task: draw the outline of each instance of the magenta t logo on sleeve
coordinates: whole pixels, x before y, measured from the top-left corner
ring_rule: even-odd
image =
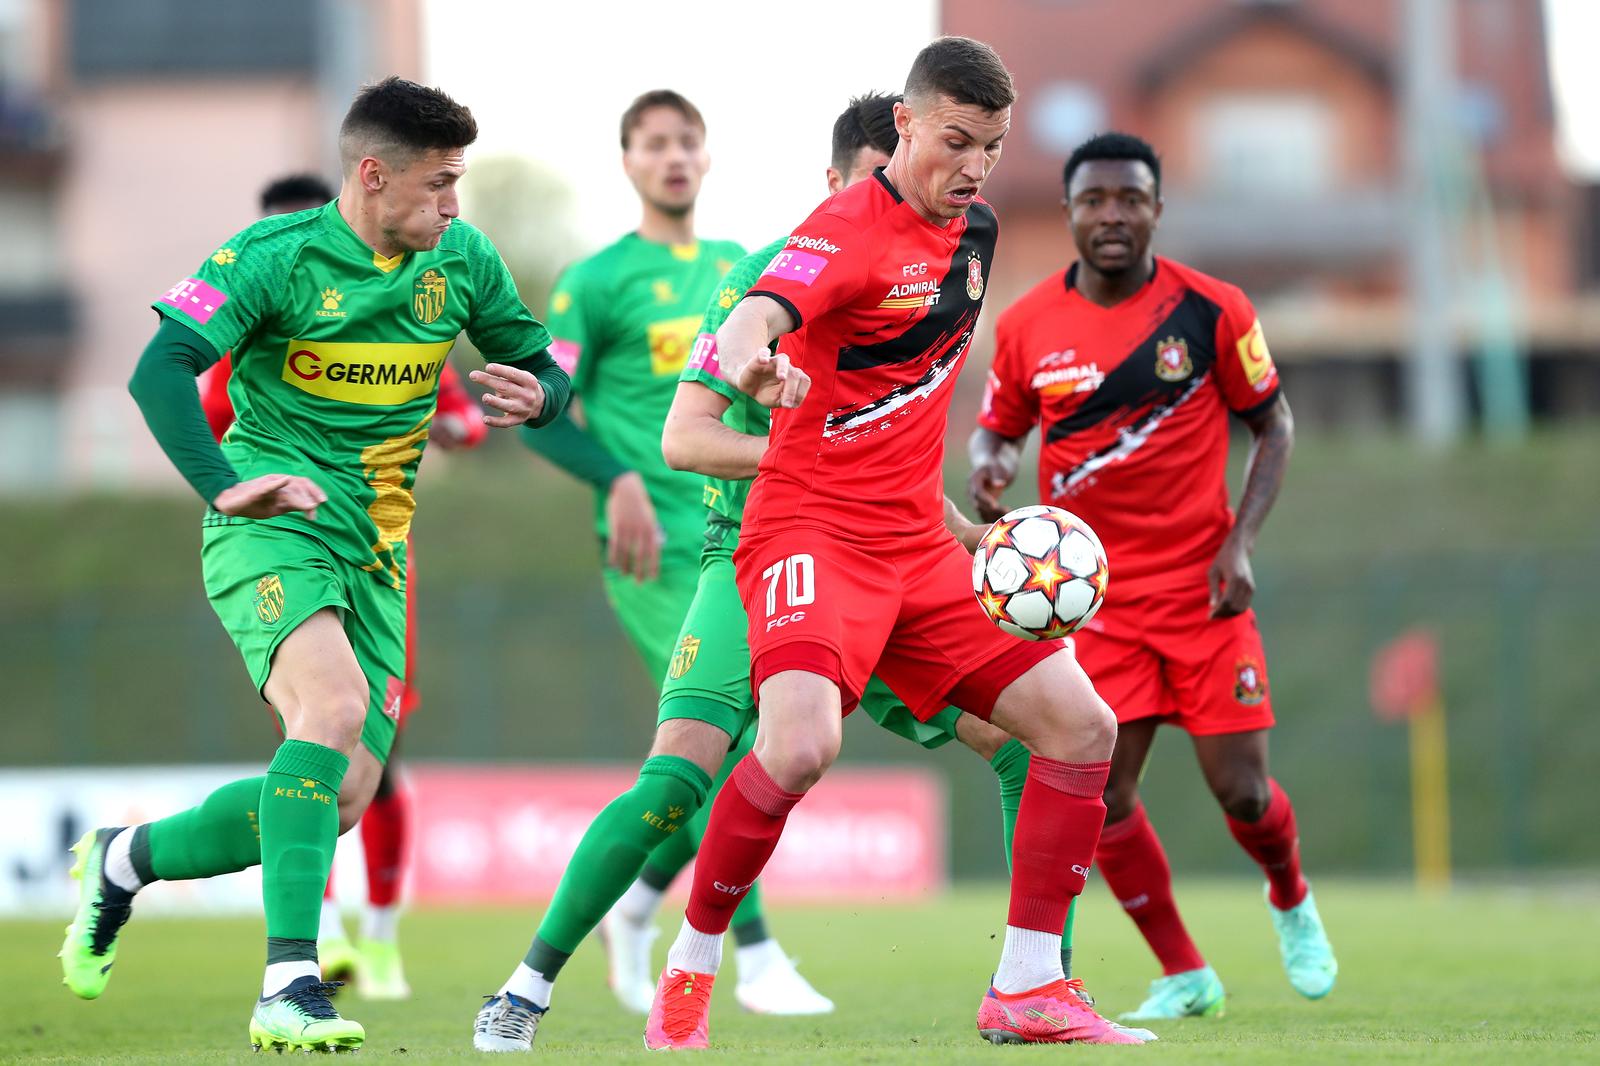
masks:
[[[763,276],[771,276],[798,282],[808,287],[829,263],[829,259],[823,256],[801,251],[782,251],[777,254],[763,273]]]
[[[198,323],[203,325],[207,323],[215,312],[223,306],[230,297],[199,278],[189,277],[176,284],[161,297],[158,302],[167,304],[180,310]]]
[[[688,369],[703,372],[720,380],[722,376],[715,333],[701,332],[696,339],[688,363]]]
[[[548,349],[550,354],[557,364],[570,376],[575,372],[581,352],[581,346],[571,341],[553,339]]]

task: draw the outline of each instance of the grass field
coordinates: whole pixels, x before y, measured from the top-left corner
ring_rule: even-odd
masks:
[[[964,889],[924,906],[780,908],[773,925],[806,974],[841,1004],[837,1015],[820,1019],[770,1019],[741,1014],[732,1000],[732,970],[717,994],[711,1034],[721,1057],[771,1064],[932,1063],[1128,1055],[1165,1063],[1600,1063],[1600,894],[1592,887],[1460,889],[1444,900],[1424,900],[1394,882],[1324,882],[1317,895],[1342,962],[1339,985],[1325,1002],[1302,1002],[1284,981],[1257,886],[1237,880],[1182,885],[1182,898],[1191,927],[1230,990],[1225,1019],[1158,1024],[1161,1043],[1141,1048],[993,1048],[977,1041],[973,1017],[996,951],[1005,906],[999,887]],[[0,922],[0,1062],[222,1062],[247,1058],[246,1023],[260,958],[259,924],[250,920],[135,919],[126,932],[113,984],[99,1002],[77,1002],[58,982],[59,922]],[[533,920],[526,912],[433,912],[409,915],[403,930],[414,999],[404,1004],[345,1004],[370,1034],[361,1058],[413,1063],[473,1058],[468,1032],[480,995],[492,991],[521,954]],[[586,945],[566,971],[535,1053],[583,1063],[638,1060],[643,1020],[623,1013],[604,988],[600,952]],[[1108,1013],[1134,1006],[1154,970],[1132,928],[1097,885],[1089,895],[1079,926],[1078,969]]]

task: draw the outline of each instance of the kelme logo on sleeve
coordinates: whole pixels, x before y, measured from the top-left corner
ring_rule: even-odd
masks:
[[[281,379],[307,393],[346,403],[393,406],[432,393],[453,341],[426,343],[381,343],[289,341]]]
[[[442,315],[446,304],[447,286],[447,276],[438,268],[430,267],[415,275],[414,282],[413,310],[418,321],[424,324],[432,324]]]
[[[268,574],[259,580],[256,586],[254,604],[258,618],[265,624],[274,626],[281,618],[285,602],[285,593],[280,577],[276,574]]]

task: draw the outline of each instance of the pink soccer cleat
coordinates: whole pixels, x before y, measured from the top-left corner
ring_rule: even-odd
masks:
[[[1103,1018],[1079,996],[1083,983],[1077,979],[1054,981],[1037,989],[1015,994],[1002,994],[991,987],[981,1003],[976,1020],[980,1036],[994,1044],[1074,1042],[1097,1044],[1138,1044],[1147,1042],[1138,1035]]]
[[[704,1049],[709,1047],[708,1032],[710,999],[715,975],[668,969],[660,976],[647,1022],[644,1043],[648,1050]]]

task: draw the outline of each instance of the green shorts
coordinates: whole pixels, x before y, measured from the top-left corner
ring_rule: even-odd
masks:
[[[602,571],[605,594],[625,634],[643,660],[650,677],[658,681],[666,674],[674,649],[674,640],[695,595],[697,572],[694,562],[664,559],[656,579],[642,583],[612,568],[604,567]]]
[[[394,741],[406,673],[406,593],[340,557],[315,538],[289,529],[253,522],[207,525],[203,533],[202,566],[206,591],[215,612],[239,650],[258,692],[265,686],[278,643],[318,609],[335,607],[369,687],[369,703],[361,741],[383,763]]]
[[[708,546],[701,558],[698,584],[681,625],[664,674],[657,724],[678,718],[705,721],[729,734],[731,744],[755,720],[755,708],[750,688],[750,657],[747,639],[747,620],[735,579],[732,543]]]
[[[738,539],[731,526],[723,544],[708,534],[708,547],[702,555],[699,584],[683,622],[662,689],[657,724],[676,718],[706,721],[736,738],[757,716],[751,691],[747,620],[736,582],[732,557]],[[903,702],[878,678],[872,677],[860,701],[860,709],[883,728],[931,750],[956,738],[955,723],[961,712],[948,706],[924,723],[917,720]]]
[[[860,699],[859,709],[884,729],[931,750],[956,739],[956,721],[963,712],[952,706],[944,707],[925,722],[918,720],[905,705],[880,678],[874,676],[869,679]]]

